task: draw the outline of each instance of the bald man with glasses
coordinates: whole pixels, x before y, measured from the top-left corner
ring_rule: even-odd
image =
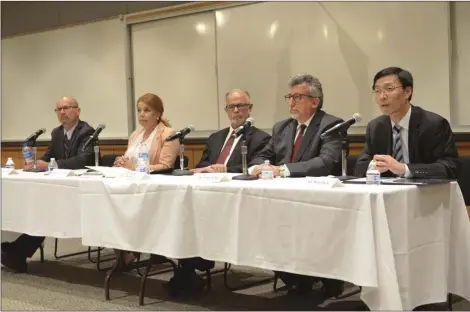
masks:
[[[241,152],[242,140],[246,140],[247,152],[247,163],[258,154],[270,139],[270,135],[263,131],[253,126],[249,128],[243,136],[235,138],[232,134],[236,130],[245,124],[246,121],[250,116],[253,106],[248,92],[238,89],[233,89],[226,94],[225,99],[225,110],[229,120],[230,126],[211,135],[206,144],[201,160],[193,171],[196,173],[209,173],[220,172],[243,173]],[[201,291],[205,287],[205,282],[200,276],[196,274],[196,270],[205,271],[213,268],[216,262],[197,257],[179,260],[180,267],[175,272],[174,277],[170,280],[168,290],[172,297],[184,294],[189,294]]]
[[[62,97],[56,103],[55,112],[61,125],[53,129],[51,133],[51,142],[46,152],[37,162],[37,168],[47,170],[50,159],[54,157],[60,169],[82,169],[86,166],[94,166],[94,153],[92,145],[88,146],[86,150],[82,152],[82,149],[89,137],[94,133],[94,129],[87,123],[79,119],[81,110],[76,99],[69,97]],[[6,242],[1,244],[1,263],[13,271],[24,274],[27,270],[26,258],[31,258],[44,241],[45,237],[39,237],[22,234],[15,242]],[[25,166],[25,169],[31,169],[32,166]]]

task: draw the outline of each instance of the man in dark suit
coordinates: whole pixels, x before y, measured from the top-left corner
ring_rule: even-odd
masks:
[[[244,135],[235,138],[232,134],[236,130],[244,125],[252,110],[253,106],[251,102],[249,93],[239,89],[235,89],[228,92],[225,97],[225,108],[230,122],[230,126],[211,135],[207,142],[200,161],[196,166],[195,173],[208,173],[219,172],[242,173],[242,162],[241,151],[242,141],[245,140],[247,148],[247,163],[260,152],[270,139],[270,135],[263,131],[253,126],[249,127]],[[185,259],[179,260],[181,267],[176,270],[175,275],[170,281],[169,286],[170,295],[174,296],[184,293],[199,291],[204,287],[204,281],[196,274],[196,270],[205,271],[213,268],[216,262],[203,259],[199,257]]]
[[[93,148],[91,145],[83,152],[82,148],[89,137],[94,133],[94,129],[87,123],[79,119],[80,109],[77,101],[70,97],[63,97],[56,102],[56,111],[61,126],[54,129],[51,134],[51,142],[45,154],[37,163],[38,168],[47,170],[50,159],[55,158],[60,169],[81,169],[88,165],[94,165],[94,157]],[[17,272],[27,272],[26,258],[31,258],[46,238],[31,236],[23,233],[16,241],[10,242],[2,243],[1,248],[1,263],[5,266]],[[25,169],[31,169],[26,166]]]
[[[327,114],[322,110],[323,102],[322,86],[318,79],[307,74],[293,77],[289,83],[290,91],[285,97],[289,107],[291,118],[279,122],[274,125],[271,138],[269,142],[256,158],[252,159],[249,170],[250,174],[258,176],[261,174],[261,164],[268,159],[274,170],[274,176],[293,177],[341,175],[341,156],[342,144],[339,136],[330,136],[321,141],[320,134],[342,122],[340,118]],[[317,278],[283,272],[277,272],[279,276],[290,289],[291,293],[308,294]],[[322,279],[323,291],[326,297],[333,297],[339,295],[343,289],[343,282],[329,279]]]
[[[242,173],[242,162],[241,151],[242,141],[245,140],[247,148],[247,162],[257,155],[270,139],[270,135],[263,131],[253,126],[248,128],[247,132],[242,136],[236,138],[232,136],[233,132],[244,125],[252,110],[253,106],[248,92],[237,89],[229,91],[226,95],[226,104],[225,108],[230,122],[230,126],[212,134],[209,138],[207,142],[200,161],[196,166],[195,173],[214,172],[219,172]]]
[[[416,106],[410,104],[413,91],[413,78],[410,72],[397,67],[390,67],[380,71],[375,75],[372,88],[375,94],[375,99],[383,114],[369,122],[366,131],[366,141],[364,149],[357,161],[355,169],[355,176],[365,176],[371,160],[375,160],[377,168],[384,176],[397,176],[409,178],[431,178],[456,179],[461,167],[457,149],[449,123],[445,118]]]

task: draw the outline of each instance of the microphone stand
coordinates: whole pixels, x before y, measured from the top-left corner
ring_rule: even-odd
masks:
[[[345,181],[353,179],[356,179],[357,177],[347,175],[347,159],[349,152],[349,144],[347,138],[347,132],[338,132],[336,135],[340,137],[341,143],[341,154],[342,170],[342,174],[340,177],[336,177],[341,181]],[[334,135],[334,134],[329,135],[331,136],[327,136],[327,138]]]
[[[189,170],[185,169],[184,168],[184,145],[183,140],[184,142],[184,136],[182,136],[179,138],[180,144],[180,156],[179,154],[180,160],[180,169],[173,170],[172,175],[177,176],[187,176],[192,175],[195,173]]]
[[[248,174],[247,163],[247,158],[246,160],[247,155],[247,151],[246,140],[243,139],[241,148],[242,162],[242,173],[243,174],[232,177],[232,180],[256,180],[259,178]]]

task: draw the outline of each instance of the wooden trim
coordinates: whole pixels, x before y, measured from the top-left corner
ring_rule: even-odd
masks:
[[[121,20],[121,22],[124,18],[124,14],[120,14],[118,15],[117,15],[90,20],[78,22],[75,23],[62,25],[54,26],[42,29],[23,32],[10,35],[2,36],[1,39],[7,39],[21,36],[34,34],[61,29],[66,28],[84,25],[108,20],[117,19]]]
[[[249,2],[217,1],[212,2],[206,1],[203,2],[196,2],[178,5],[175,5],[168,7],[130,14],[125,16],[125,20],[127,24],[133,24],[166,18],[171,17],[208,11],[225,8],[231,6],[237,6],[249,4],[253,3]]]

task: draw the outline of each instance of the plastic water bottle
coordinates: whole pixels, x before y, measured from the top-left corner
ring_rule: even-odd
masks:
[[[377,170],[376,166],[376,162],[373,160],[372,160],[369,165],[368,169],[366,173],[366,184],[375,185],[379,185],[381,180],[381,176],[379,171]]]
[[[269,160],[265,160],[264,164],[262,165],[261,172],[261,179],[269,180],[274,178],[274,172],[273,168],[270,164]]]
[[[23,145],[23,147],[22,152],[25,165],[25,167],[31,165],[31,167],[34,163],[34,156],[32,148],[26,145]]]
[[[5,167],[9,169],[15,169],[15,165],[11,157],[8,157],[6,164],[6,166]]]
[[[149,173],[149,153],[147,145],[145,143],[141,143],[139,147],[138,154],[138,158],[136,167],[136,171],[141,172]]]
[[[56,158],[51,158],[49,163],[48,166],[48,170],[51,171],[55,169],[58,169],[58,165],[55,159]]]

